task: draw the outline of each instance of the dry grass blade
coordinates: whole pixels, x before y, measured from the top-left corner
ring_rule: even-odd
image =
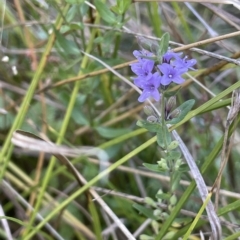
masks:
[[[189,167],[192,175],[195,181],[203,203],[206,199],[208,195],[208,190],[203,178],[194,160],[185,144],[184,144],[182,140],[175,130],[173,131],[172,132],[174,137],[179,143],[179,145]],[[220,221],[217,215],[212,202],[211,198],[206,207],[206,209],[209,220],[212,230],[212,239],[217,240],[221,239],[222,233],[222,231]]]
[[[7,220],[3,218],[2,220],[1,218],[1,222],[4,230],[5,230],[5,234],[6,234],[8,240],[12,240],[13,239],[10,229],[9,225]],[[4,211],[2,207],[2,205],[0,205],[0,216],[5,216]]]
[[[19,147],[29,150],[43,152],[53,154],[59,154],[67,156],[74,157],[81,155],[90,156],[96,156],[102,161],[108,161],[108,157],[107,153],[103,150],[99,148],[93,147],[88,147],[70,148],[66,146],[64,146],[56,145],[50,142],[47,142],[35,135],[31,133],[19,130],[18,130],[14,132],[11,140],[13,144]]]
[[[5,109],[1,108],[0,109],[0,114],[4,114],[3,115],[7,114],[7,111]]]

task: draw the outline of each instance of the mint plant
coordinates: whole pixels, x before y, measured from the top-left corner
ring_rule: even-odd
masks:
[[[140,44],[141,50],[135,50],[132,54],[136,57],[137,62],[130,65],[132,70],[136,75],[133,79],[135,85],[140,88],[142,92],[138,99],[140,103],[153,98],[156,102],[160,102],[161,109],[152,108],[150,105],[145,106],[144,110],[147,115],[147,120],[138,120],[137,125],[155,133],[157,137],[157,142],[161,150],[161,158],[154,164],[144,163],[143,165],[149,170],[169,175],[170,179],[170,189],[166,193],[160,188],[156,195],[156,201],[148,197],[145,200],[146,204],[152,208],[150,209],[134,203],[134,207],[147,217],[154,221],[158,220],[165,221],[177,202],[177,197],[175,192],[179,184],[182,172],[188,171],[188,167],[181,158],[181,153],[178,149],[178,142],[173,140],[168,128],[171,124],[175,124],[182,120],[192,108],[195,102],[194,100],[188,100],[176,108],[176,96],[180,89],[180,87],[175,91],[169,90],[172,85],[178,85],[184,82],[183,74],[189,70],[194,70],[194,66],[198,62],[194,59],[188,59],[186,56],[182,58],[182,53],[176,53],[168,48],[169,42],[169,34],[167,33],[163,36],[160,45],[140,38]],[[163,210],[158,205],[163,202],[167,205],[167,209]],[[140,239],[150,239],[153,237],[142,235]]]

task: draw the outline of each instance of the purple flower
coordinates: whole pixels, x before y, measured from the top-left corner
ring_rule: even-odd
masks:
[[[153,74],[152,74],[151,78],[150,78],[147,80],[143,78],[140,78],[138,77],[134,79],[134,84],[143,90],[143,91],[139,98],[138,99],[139,102],[144,102],[147,98],[152,97],[157,101],[161,100],[160,99],[160,94],[158,90],[159,87],[161,82],[161,77],[157,72]]]
[[[188,69],[195,70],[195,69],[191,67],[193,66],[198,62],[194,59],[187,60],[188,57],[187,56],[183,58],[184,59],[179,58],[175,60],[173,64],[176,68],[181,69],[185,69],[186,72]]]
[[[175,84],[180,84],[184,82],[184,80],[181,76],[185,71],[185,69],[180,69],[176,68],[170,64],[164,63],[160,65],[158,65],[158,67],[163,75],[161,79],[161,84],[164,85],[168,85],[172,82],[177,83]]]
[[[139,61],[140,62],[134,63],[130,65],[133,72],[137,75],[138,75],[139,78],[143,78],[143,79],[147,80],[152,77],[152,71],[154,67],[154,61],[146,59],[142,61],[141,60]]]
[[[163,56],[163,61],[169,63],[170,63],[170,61],[172,58],[177,59],[181,57],[179,56],[183,53],[176,53],[172,51],[167,51]]]

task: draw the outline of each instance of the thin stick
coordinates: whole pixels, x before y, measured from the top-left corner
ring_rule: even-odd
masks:
[[[221,179],[222,177],[223,171],[227,163],[231,147],[233,138],[233,136],[229,138],[229,132],[230,126],[237,116],[240,110],[240,89],[236,89],[238,90],[234,90],[232,96],[232,102],[230,110],[228,114],[226,124],[224,136],[223,146],[221,154],[221,164],[219,172],[215,181],[212,187],[211,191],[212,193],[214,189],[216,186],[215,210],[216,208],[216,211],[218,207],[219,195],[219,191],[221,183]]]

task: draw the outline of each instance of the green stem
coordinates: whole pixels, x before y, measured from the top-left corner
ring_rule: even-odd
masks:
[[[165,100],[164,91],[162,91],[161,104],[161,119],[162,133],[166,133],[165,132],[164,129],[165,125],[166,127],[165,116]],[[164,142],[164,150],[167,150],[167,144],[166,135],[164,134],[164,138],[163,136]]]

